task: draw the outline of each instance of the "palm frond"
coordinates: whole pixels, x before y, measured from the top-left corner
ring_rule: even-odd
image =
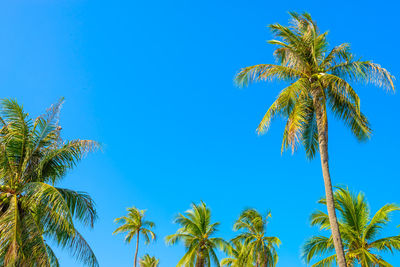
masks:
[[[94,223],[97,218],[97,214],[94,202],[88,194],[84,192],[79,192],[67,189],[57,187],[56,189],[58,190],[64,199],[72,215],[78,220],[89,226],[93,227]]]
[[[348,266],[355,266],[360,263],[363,266],[392,266],[383,260],[382,256],[376,254],[382,251],[392,252],[400,250],[400,236],[383,237],[377,240],[373,240],[384,228],[390,221],[390,213],[400,210],[399,206],[392,204],[388,204],[383,207],[371,218],[369,206],[363,193],[354,194],[347,187],[337,187],[334,193],[335,207],[338,213],[338,221]],[[335,260],[335,255],[323,258],[327,254],[331,254],[335,252],[332,237],[318,236],[314,236],[308,240],[303,246],[303,257],[308,264],[314,259],[322,259],[311,266],[331,266]],[[328,215],[321,211],[315,211],[311,217],[311,224],[320,227],[320,230],[330,230],[330,225]],[[319,203],[326,205],[326,199],[321,199]]]
[[[211,216],[211,211],[203,201],[199,204],[192,203],[191,208],[184,213],[186,214],[178,214],[174,221],[181,226],[175,234],[167,236],[165,240],[167,244],[172,245],[178,242],[183,242],[186,249],[186,254],[182,257],[177,266],[194,266],[195,262],[200,260],[205,262],[205,266],[210,265],[212,261],[219,267],[219,262],[216,256],[214,249],[218,248],[225,251],[228,251],[229,245],[227,242],[220,238],[213,236],[217,233],[218,222],[212,223]]]
[[[309,84],[306,79],[300,79],[295,82],[289,86],[282,90],[275,102],[271,106],[266,113],[260,123],[257,129],[258,133],[263,133],[267,131],[269,127],[271,120],[276,116],[281,114],[288,116],[291,114],[293,109],[297,102],[299,97],[304,90],[308,90]]]
[[[246,86],[251,82],[272,80],[274,77],[280,80],[291,81],[301,78],[305,75],[295,69],[285,66],[270,64],[258,64],[260,65],[249,66],[251,67],[242,68],[236,75],[235,82],[239,87]]]
[[[65,232],[59,232],[57,239],[58,244],[63,248],[69,251],[71,255],[87,266],[91,266],[95,267],[99,266],[98,261],[93,251],[87,242],[79,232],[75,229],[73,233]]]
[[[326,70],[329,72],[344,79],[347,79],[358,82],[364,82],[373,84],[379,87],[385,88],[389,90],[395,90],[394,81],[394,76],[390,74],[391,73],[384,68],[377,64],[370,61],[351,60],[335,65]]]
[[[22,243],[21,236],[20,213],[19,211],[17,198],[15,195],[10,198],[10,204],[5,212],[1,214],[0,221],[0,249],[1,247],[0,256],[4,262],[5,266],[12,266],[18,261],[19,257],[23,256],[21,249]]]
[[[379,232],[382,228],[390,222],[390,216],[392,212],[400,210],[399,206],[395,204],[387,204],[382,207],[382,208],[378,210],[370,221],[364,232],[364,239],[369,240],[375,237]]]

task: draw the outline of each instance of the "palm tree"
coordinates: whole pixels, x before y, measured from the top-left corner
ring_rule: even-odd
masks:
[[[61,139],[61,128],[58,121],[59,114],[63,100],[50,107],[46,113],[32,120],[22,107],[14,100],[5,99],[0,102],[0,266],[59,266],[57,258],[48,242],[55,244],[70,251],[73,256],[89,266],[98,266],[97,260],[89,245],[75,227],[75,221],[92,228],[97,216],[93,200],[86,193],[58,187],[56,186],[65,176],[68,171],[77,165],[87,152],[95,150],[98,146],[96,142],[89,140],[75,140],[69,141]]]
[[[184,242],[187,252],[178,263],[177,267],[181,266],[194,267],[192,266],[201,267],[210,266],[212,261],[218,267],[220,266],[215,250],[217,248],[226,251],[229,245],[224,239],[217,237],[213,237],[217,231],[217,227],[219,226],[219,222],[211,223],[211,210],[202,202],[198,205],[192,203],[192,209],[186,211],[185,215],[180,214],[176,217],[175,222],[181,225],[181,228],[177,230],[176,234],[171,235],[166,237],[166,243],[172,245],[178,242]]]
[[[389,204],[385,205],[381,208],[371,217],[370,208],[363,193],[356,195],[351,193],[348,188],[339,188],[334,192],[335,205],[337,210],[340,215],[339,222],[339,227],[342,235],[346,258],[348,266],[356,266],[361,265],[362,267],[377,266],[388,267],[392,266],[384,260],[378,253],[382,251],[385,252],[393,252],[400,249],[400,236],[381,237],[381,233],[390,221],[390,216],[392,212],[400,210],[400,206],[393,204]],[[332,266],[337,259],[336,255],[332,254],[334,251],[332,236],[328,237],[324,236],[314,236],[307,241],[303,247],[303,256],[308,263],[313,259],[327,254],[330,255],[312,265],[313,267]],[[311,217],[311,224],[314,226],[319,226],[320,230],[326,230],[330,229],[330,224],[328,215],[321,211],[315,211]],[[326,205],[326,199],[321,199],[319,203]]]
[[[248,250],[246,246],[243,242],[239,241],[232,241],[230,246],[227,252],[228,256],[228,257],[223,259],[221,262],[221,266],[234,267],[256,267],[253,263],[253,259],[251,259],[251,255],[249,255]]]
[[[366,82],[394,90],[393,77],[387,70],[372,62],[359,60],[351,53],[349,44],[342,44],[328,51],[327,33],[321,33],[309,14],[305,13],[301,15],[291,12],[291,26],[287,27],[277,24],[273,24],[269,27],[278,40],[272,40],[268,43],[278,46],[274,53],[278,64],[260,64],[241,69],[235,77],[236,85],[245,86],[254,81],[260,81],[276,79],[290,82],[289,86],[282,90],[275,101],[267,111],[257,129],[258,133],[263,133],[267,131],[272,119],[277,116],[282,116],[288,118],[283,134],[282,151],[290,146],[293,152],[299,143],[303,144],[308,158],[312,160],[319,148],[327,202],[327,208],[332,229],[333,239],[340,267],[346,266],[342,243],[334,207],[332,185],[329,171],[328,156],[328,129],[327,110],[329,106],[331,111],[348,126],[358,140],[367,140],[370,136],[371,130],[367,119],[360,109],[360,100],[357,94],[349,82]]]
[[[136,248],[134,262],[134,267],[138,266],[137,265],[137,258],[139,246],[139,239],[140,233],[144,237],[145,241],[145,245],[156,239],[155,233],[151,230],[155,225],[155,223],[151,221],[145,220],[145,210],[140,210],[135,207],[127,208],[128,215],[115,219],[115,222],[121,224],[113,233],[114,234],[123,233],[127,233],[125,237],[125,242],[130,243],[133,237],[136,235]]]
[[[248,263],[254,261],[256,267],[274,267],[278,260],[278,256],[275,247],[279,246],[281,242],[277,237],[266,236],[268,218],[272,217],[269,211],[264,218],[256,209],[247,209],[243,211],[234,225],[234,231],[243,231],[238,236],[233,239],[234,242],[239,241],[243,242],[246,248],[246,255],[244,255],[244,263]]]
[[[156,257],[146,254],[139,260],[140,267],[158,267],[159,265],[159,261]]]

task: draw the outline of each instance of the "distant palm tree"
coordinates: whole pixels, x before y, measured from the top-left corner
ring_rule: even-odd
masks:
[[[97,216],[93,200],[85,193],[55,186],[66,176],[68,171],[77,165],[87,152],[95,150],[98,146],[96,142],[89,140],[75,140],[69,141],[61,139],[61,128],[58,121],[59,114],[63,100],[54,105],[44,114],[32,120],[19,104],[13,100],[5,99],[0,102],[0,266],[59,266],[58,260],[49,244],[56,244],[70,251],[72,255],[85,264],[92,266],[99,266],[96,257],[88,244],[75,227],[75,222],[79,222],[92,228]]]
[[[342,44],[328,51],[327,32],[321,33],[309,14],[305,13],[301,15],[293,12],[289,14],[292,18],[290,27],[286,27],[279,24],[273,24],[269,26],[272,32],[279,40],[272,40],[268,43],[279,46],[274,53],[278,64],[260,64],[241,69],[234,79],[239,86],[247,85],[251,82],[276,79],[289,82],[291,84],[281,91],[276,100],[267,111],[257,129],[260,134],[267,131],[273,118],[280,116],[287,118],[286,124],[283,135],[282,150],[291,147],[293,152],[299,143],[303,144],[308,158],[312,159],[319,150],[327,200],[327,206],[339,267],[346,267],[344,253],[334,207],[332,184],[329,171],[328,154],[328,125],[327,114],[329,106],[335,116],[343,121],[350,129],[358,140],[367,140],[370,136],[371,130],[367,119],[360,109],[360,100],[356,92],[349,82],[362,82],[371,83],[394,90],[393,77],[387,70],[372,62],[359,60],[351,53],[349,44]]]
[[[139,260],[140,267],[158,267],[159,265],[159,261],[156,257],[146,254]]]
[[[113,233],[114,234],[122,233],[126,233],[125,240],[128,243],[130,243],[133,237],[136,235],[136,248],[134,260],[134,267],[138,266],[137,265],[137,260],[139,245],[139,239],[140,233],[144,237],[145,241],[145,245],[156,239],[155,233],[151,230],[155,225],[155,223],[147,220],[145,220],[145,210],[140,210],[135,207],[131,208],[127,208],[128,215],[115,219],[115,222],[121,224]]]
[[[166,243],[172,245],[180,241],[183,242],[187,250],[186,254],[182,258],[178,263],[177,267],[181,266],[194,267],[192,266],[201,267],[210,266],[212,261],[218,267],[220,266],[215,250],[217,248],[225,251],[229,245],[224,239],[217,237],[213,237],[217,231],[217,227],[219,226],[219,222],[213,223],[211,221],[211,210],[202,202],[198,205],[192,203],[192,209],[185,212],[185,215],[179,214],[174,221],[182,226],[175,234],[166,237]]]
[[[369,206],[363,193],[356,195],[352,194],[348,188],[338,188],[334,194],[336,208],[339,214],[339,227],[342,234],[343,242],[347,263],[349,267],[361,265],[363,267],[377,266],[388,267],[392,266],[384,260],[379,254],[379,252],[393,252],[400,249],[400,236],[396,236],[382,237],[382,232],[384,228],[390,221],[390,216],[392,212],[400,210],[400,206],[393,204],[386,204],[371,217]],[[307,241],[303,247],[303,256],[308,264],[313,259],[330,255],[312,265],[314,267],[333,266],[337,259],[334,253],[334,247],[332,237],[320,236],[314,236]],[[320,230],[330,230],[330,225],[328,215],[321,211],[317,211],[311,215],[311,224],[314,226],[319,226]],[[322,199],[318,202],[326,205],[326,200]]]
[[[229,248],[227,252],[228,256],[228,257],[223,259],[221,262],[221,266],[234,267],[255,267],[254,263],[253,265],[253,260],[248,252],[248,250],[246,246],[243,242],[239,241],[233,241]]]
[[[234,242],[239,241],[243,242],[246,249],[244,256],[243,254],[244,263],[248,263],[254,261],[256,267],[274,267],[278,260],[278,256],[276,252],[276,247],[280,245],[281,241],[276,237],[267,236],[266,234],[268,219],[272,216],[269,211],[264,218],[256,209],[247,209],[243,211],[234,225],[234,231],[243,231],[238,236],[233,239]]]

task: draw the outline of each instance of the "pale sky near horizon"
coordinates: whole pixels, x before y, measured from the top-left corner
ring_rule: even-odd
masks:
[[[210,206],[215,220],[221,222],[219,235],[227,239],[234,237],[232,226],[240,211],[247,207],[273,212],[267,234],[281,238],[283,244],[279,249],[279,267],[306,266],[300,256],[300,247],[307,238],[320,232],[309,226],[308,217],[319,205],[315,203],[324,193],[319,158],[308,162],[302,149],[293,154],[280,152],[283,123],[279,119],[274,121],[267,135],[257,136],[255,129],[268,107],[285,83],[260,83],[241,90],[233,85],[233,76],[239,68],[253,64],[273,62],[273,46],[265,43],[273,37],[265,26],[272,23],[288,24],[288,11],[310,12],[322,31],[328,31],[331,46],[349,42],[357,56],[375,61],[399,77],[398,3],[394,1],[240,1],[190,1],[186,0],[154,1],[26,0],[0,2],[0,75],[1,97],[16,98],[32,116],[38,115],[63,95],[66,100],[61,116],[64,138],[92,138],[104,144],[104,151],[89,156],[67,176],[61,186],[88,192],[96,201],[99,218],[93,230],[80,229],[95,252],[101,267],[133,266],[134,245],[125,245],[122,236],[113,236],[115,218],[124,215],[127,207],[134,205],[147,211],[148,219],[156,222],[157,242],[147,246],[141,243],[139,254],[149,253],[160,258],[161,267],[174,267],[184,253],[183,245],[165,246],[164,237],[175,232],[179,226],[172,224],[175,215],[188,209],[191,203],[202,200]],[[374,213],[385,203],[400,203],[399,190],[399,95],[372,86],[354,85],[361,98],[361,107],[370,120],[374,132],[371,140],[360,144],[342,124],[330,115],[329,142],[332,178],[335,185],[347,185],[355,192],[364,191]],[[62,267],[82,266],[64,252],[57,250]],[[400,234],[400,215],[397,213],[385,234]],[[400,266],[400,254],[384,256],[393,266]]]

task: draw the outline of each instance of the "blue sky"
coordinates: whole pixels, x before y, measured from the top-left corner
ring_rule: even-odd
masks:
[[[288,11],[309,11],[323,31],[328,30],[331,45],[349,42],[357,55],[365,59],[373,59],[399,77],[398,30],[398,3],[394,1],[250,1],[183,1],[146,1],[20,0],[0,2],[0,77],[1,97],[15,97],[33,117],[38,115],[61,96],[67,98],[60,118],[65,138],[93,138],[104,144],[104,151],[90,156],[66,177],[62,186],[89,192],[97,204],[99,219],[93,230],[82,230],[95,252],[101,266],[133,266],[134,246],[124,244],[122,236],[113,236],[114,218],[124,215],[126,207],[134,205],[148,211],[148,217],[157,223],[158,242],[147,246],[141,244],[140,255],[147,252],[161,258],[161,267],[173,267],[184,253],[183,246],[166,247],[164,237],[175,232],[177,228],[172,222],[175,215],[189,208],[191,202],[204,201],[211,207],[215,221],[221,221],[220,236],[228,239],[233,237],[232,226],[235,219],[244,207],[253,207],[263,211],[270,209],[273,216],[267,232],[280,238],[283,243],[279,250],[279,267],[306,266],[300,259],[300,247],[306,238],[318,231],[309,227],[308,216],[319,206],[315,203],[324,193],[319,159],[309,162],[301,149],[293,155],[289,152],[280,154],[282,121],[275,121],[267,135],[258,136],[254,129],[284,83],[257,84],[245,89],[237,89],[231,79],[241,66],[273,62],[273,47],[265,43],[271,36],[265,25],[276,22],[287,24]],[[374,212],[385,203],[400,202],[398,190],[400,184],[398,168],[399,132],[398,116],[399,96],[371,86],[357,85],[363,111],[368,115],[374,130],[373,138],[367,143],[358,143],[342,125],[330,117],[330,154],[332,179],[335,184],[347,184],[352,190],[365,192]],[[62,266],[79,266],[68,254],[58,251]],[[396,215],[387,234],[399,233],[400,216]],[[395,266],[400,266],[400,256],[387,256],[388,261]]]

